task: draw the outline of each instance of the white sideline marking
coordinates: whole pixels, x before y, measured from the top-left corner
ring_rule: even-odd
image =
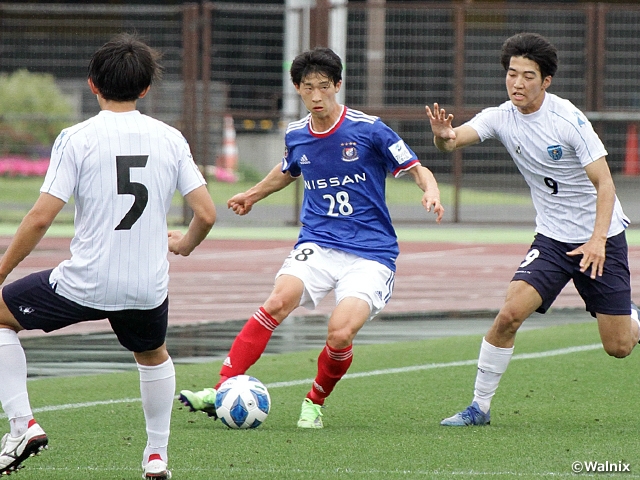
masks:
[[[477,359],[471,360],[457,361],[445,363],[435,363],[422,365],[376,370],[350,374],[346,374],[343,379],[367,377],[372,376],[389,374],[410,372],[424,370],[462,366],[477,365]],[[602,348],[601,344],[591,344],[554,350],[525,354],[517,354],[512,356],[512,360],[542,358],[598,349]],[[266,385],[269,388],[273,388],[293,386],[303,384],[312,383],[315,379],[306,379],[304,380],[298,380],[287,382],[278,382]]]
[[[463,366],[477,365],[477,359],[467,360],[444,363],[437,363],[395,368],[376,370],[365,372],[346,374],[343,379],[349,379],[367,377],[381,375],[402,373],[425,370]],[[76,403],[41,407],[32,409],[33,413],[67,410],[80,408],[84,408],[103,405],[109,405],[125,403],[140,402],[141,398],[126,398],[121,399]],[[601,344],[590,344],[540,352],[520,354],[513,355],[512,360],[543,358],[587,351],[596,350],[602,348]],[[267,388],[277,388],[294,386],[311,383],[315,380],[313,378],[284,382],[277,382],[266,384]],[[0,418],[7,418],[6,413],[1,413]]]

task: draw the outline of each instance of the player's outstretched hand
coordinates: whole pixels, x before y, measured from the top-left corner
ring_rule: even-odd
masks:
[[[248,214],[251,210],[253,204],[248,200],[248,196],[244,193],[240,193],[233,196],[227,203],[228,208],[232,209],[235,214],[240,215],[244,215]]]
[[[444,108],[439,107],[438,103],[433,103],[433,112],[428,105],[424,107],[428,116],[430,121],[432,131],[435,137],[445,140],[453,140],[457,137],[452,126],[453,114],[447,114]]]
[[[431,195],[428,191],[423,194],[422,200],[422,204],[428,213],[429,212],[433,211],[434,214],[436,214],[436,222],[440,223],[443,217],[445,210],[443,206],[440,202],[439,195]]]
[[[184,244],[184,240],[185,236],[180,231],[174,230],[168,232],[168,247],[170,252],[176,255],[188,256],[194,249],[189,247]]]

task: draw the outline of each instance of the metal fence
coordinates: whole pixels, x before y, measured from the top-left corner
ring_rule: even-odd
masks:
[[[414,2],[406,4],[351,3],[346,6],[345,79],[346,104],[380,117],[400,133],[443,183],[455,184],[454,220],[466,222],[478,221],[478,209],[459,200],[464,189],[526,193],[526,188],[510,158],[498,142],[486,142],[452,156],[440,153],[433,147],[423,105],[437,101],[455,114],[460,123],[485,107],[496,105],[507,99],[499,56],[500,47],[506,37],[521,31],[534,31],[545,35],[559,48],[560,66],[550,91],[566,98],[588,114],[607,147],[611,170],[622,176],[629,160],[629,126],[640,120],[640,91],[638,79],[640,60],[640,5],[619,5],[598,3],[548,4],[536,9],[520,4]],[[164,53],[165,76],[154,94],[140,102],[140,109],[185,130],[200,163],[211,163],[220,145],[221,121],[224,114],[233,114],[238,135],[280,135],[287,84],[286,31],[288,9],[283,5],[228,3],[187,4],[176,6],[49,5],[0,3],[0,73],[22,68],[52,74],[74,103],[78,120],[96,113],[97,105],[84,86],[88,59],[93,51],[118,31],[135,31]],[[310,7],[296,7],[302,30],[323,22],[329,31],[332,23]],[[521,211],[506,210],[484,220],[517,222],[522,219]],[[300,38],[300,48],[312,46],[310,36]],[[252,163],[255,151],[239,162]]]

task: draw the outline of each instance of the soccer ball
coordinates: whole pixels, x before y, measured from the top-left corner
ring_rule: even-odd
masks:
[[[215,406],[217,417],[228,427],[234,429],[250,429],[255,428],[262,424],[268,416],[271,405],[270,395],[264,384],[254,377],[247,375],[238,375],[228,379],[221,384],[216,394]]]

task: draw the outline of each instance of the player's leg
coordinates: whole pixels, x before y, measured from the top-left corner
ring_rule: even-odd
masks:
[[[502,375],[506,370],[512,356],[516,333],[524,321],[543,304],[540,295],[536,289],[524,281],[513,281],[509,286],[504,304],[482,342],[479,358],[473,401],[478,404],[483,412],[489,412],[491,400],[495,393]]]
[[[108,319],[121,345],[133,353],[139,373],[141,398],[146,427],[147,443],[143,453],[142,466],[145,478],[163,480],[171,478],[171,473],[167,468],[171,413],[176,389],[175,370],[172,360],[167,351],[165,341],[168,323],[168,298],[161,305],[151,310],[129,310],[108,312]]]
[[[317,360],[318,370],[311,388],[303,402],[298,427],[305,428],[323,428],[321,408],[339,381],[347,372],[352,362],[353,356],[352,343],[356,335],[365,323],[380,312],[391,297],[395,276],[389,268],[376,262],[341,252],[334,252],[338,258],[336,265],[349,265],[348,269],[342,269],[343,273],[336,286],[336,295],[337,305],[329,318],[327,341]]]
[[[637,307],[631,302],[630,270],[628,264],[628,248],[624,232],[607,240],[606,247],[606,259],[602,275],[593,279],[579,271],[578,265],[575,269],[574,282],[576,288],[585,302],[587,310],[591,312],[597,318],[599,331],[604,349],[609,355],[619,358],[627,357],[638,343],[640,334],[640,324]]]
[[[597,313],[598,326],[601,339],[605,351],[611,356],[618,358],[623,358],[629,355],[640,340],[640,322],[635,318],[630,315],[610,315]]]
[[[162,479],[169,478],[171,474],[167,468],[168,456],[167,452],[170,430],[171,413],[176,385],[174,366],[164,343],[159,349],[134,354],[139,372],[142,404],[146,424],[147,444],[143,453],[143,460],[142,465],[146,478]]]
[[[35,274],[17,281],[18,285],[12,284],[5,286],[0,292],[0,386],[0,403],[9,420],[10,430],[2,439],[0,455],[0,476],[8,474],[22,467],[22,462],[31,456],[36,455],[43,449],[47,447],[48,439],[44,431],[33,417],[27,389],[27,367],[25,353],[16,333],[24,329],[11,311],[20,312],[20,316],[33,314],[28,299],[35,289],[35,295],[39,296],[37,291],[41,285],[40,279]]]
[[[490,406],[502,376],[506,370],[512,356],[516,333],[524,321],[535,311],[543,313],[547,310],[570,279],[573,267],[572,258],[567,256],[566,252],[571,250],[566,245],[538,234],[510,283],[504,303],[481,344],[473,398],[471,405],[466,409],[442,421],[441,425],[450,426],[488,425],[490,421]]]
[[[215,387],[197,391],[184,390],[180,392],[179,400],[192,411],[203,411],[211,416],[215,416],[215,406],[216,390],[223,381],[233,376],[242,374],[259,359],[266,347],[276,327],[298,306],[304,306],[311,309],[333,288],[333,280],[325,268],[331,261],[325,256],[330,254],[331,249],[325,249],[313,243],[303,243],[289,253],[277,275],[273,291],[260,309],[250,318],[236,337],[220,372],[219,380]]]
[[[32,414],[27,389],[27,367],[25,354],[15,329],[20,329],[4,303],[0,300],[0,366],[0,400],[3,409],[9,419],[10,431],[3,436],[0,454],[0,476],[21,468],[21,463],[30,456],[36,454],[47,445],[48,441],[45,433],[35,421]]]
[[[485,336],[485,340],[490,344],[499,348],[508,349],[513,348],[517,331],[525,320],[542,305],[542,299],[536,289],[528,283],[524,281],[512,281],[509,285],[504,303]]]
[[[367,302],[361,299],[349,296],[341,301],[331,315],[328,326],[328,334],[326,344],[318,358],[318,371],[311,390],[306,396],[314,403],[322,405],[327,397],[331,394],[336,384],[346,373],[351,364],[353,355],[352,348],[353,339],[370,316],[371,308]]]
[[[291,275],[284,274],[278,276],[275,283],[274,289],[265,303],[250,317],[234,340],[221,368],[218,383],[212,388],[206,388],[200,391],[180,390],[179,401],[193,411],[203,411],[210,416],[215,416],[215,400],[218,387],[228,378],[245,373],[260,357],[265,350],[275,328],[299,305],[305,287],[301,279]]]
[[[465,410],[443,420],[440,425],[449,426],[488,425],[490,421],[490,406],[502,376],[505,372],[511,360],[516,333],[526,318],[540,307],[542,300],[537,290],[524,281],[512,281],[508,288],[505,301],[488,332],[483,339],[480,350],[473,399],[471,405]]]
[[[331,393],[340,379],[346,374],[352,362],[353,357],[352,342],[354,337],[370,316],[371,308],[367,302],[359,298],[349,297],[342,300],[333,312],[329,321],[327,341],[317,360],[317,373],[311,388],[303,402],[298,427],[303,428],[323,428],[321,409],[326,399]]]
[[[273,291],[260,309],[249,319],[235,339],[229,353],[224,362],[220,372],[220,379],[216,388],[227,378],[245,373],[260,357],[264,351],[276,327],[299,305],[304,289],[304,285],[301,279],[291,275],[282,274],[277,277]]]

